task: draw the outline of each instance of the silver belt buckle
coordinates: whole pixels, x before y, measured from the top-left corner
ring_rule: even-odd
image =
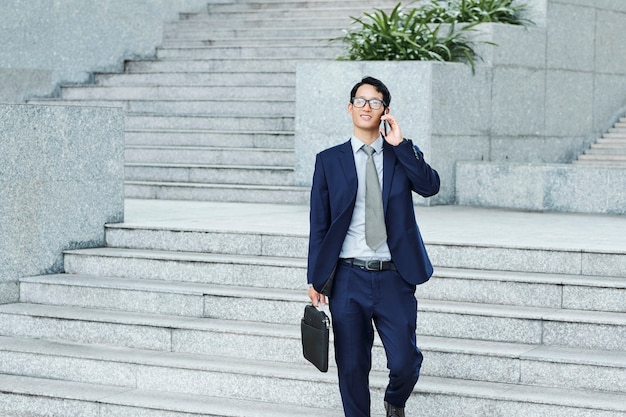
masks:
[[[365,269],[369,271],[382,271],[383,269],[383,261],[379,260],[370,260],[366,261]],[[372,264],[377,264],[378,268],[379,269],[376,269],[369,266]]]

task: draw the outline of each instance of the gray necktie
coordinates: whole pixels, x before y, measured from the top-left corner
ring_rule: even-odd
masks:
[[[376,150],[372,147],[367,145],[363,145],[362,149],[367,153],[368,157],[366,163],[366,180],[365,203],[365,230],[366,242],[369,247],[374,250],[378,249],[385,241],[387,237],[384,218],[381,187],[372,155]]]

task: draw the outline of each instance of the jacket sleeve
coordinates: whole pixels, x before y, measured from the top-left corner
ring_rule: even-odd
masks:
[[[317,259],[323,242],[328,232],[331,222],[331,218],[329,198],[329,191],[325,172],[322,159],[318,153],[316,158],[310,198],[310,220],[309,243],[308,255],[307,278],[308,283],[312,285],[313,279],[314,267],[317,263]]]
[[[424,197],[429,197],[438,193],[440,188],[440,180],[439,175],[425,160],[422,152],[410,139],[406,139],[397,146],[390,146],[394,151],[399,162],[404,168],[411,183],[413,191]]]

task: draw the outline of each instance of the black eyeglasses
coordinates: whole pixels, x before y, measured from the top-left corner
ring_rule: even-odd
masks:
[[[382,100],[376,99],[372,99],[368,100],[363,98],[357,98],[353,97],[350,102],[354,105],[353,106],[358,108],[362,108],[367,104],[365,103],[369,103],[369,105],[372,110],[378,110],[383,107],[385,106],[385,104]]]

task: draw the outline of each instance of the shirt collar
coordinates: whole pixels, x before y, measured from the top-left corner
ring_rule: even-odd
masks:
[[[361,147],[366,143],[354,136],[352,136],[351,139],[351,145],[354,153],[355,153],[362,148]],[[375,149],[376,153],[380,153],[382,151],[383,145],[383,139],[381,135],[379,135],[377,139],[370,145]]]

